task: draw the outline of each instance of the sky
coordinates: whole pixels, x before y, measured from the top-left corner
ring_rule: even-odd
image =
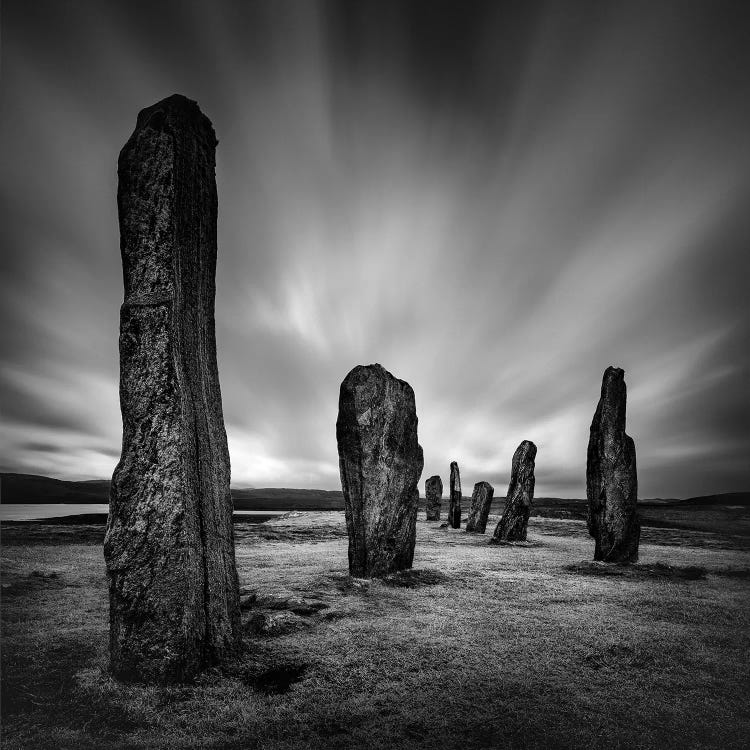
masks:
[[[640,497],[679,497],[750,489],[750,303],[750,25],[743,20],[743,3],[715,0],[554,2],[333,0],[197,1],[6,0],[2,3],[0,106],[0,469],[73,479],[109,477],[119,457],[122,427],[118,397],[118,322],[123,293],[116,202],[116,160],[142,109],[176,92],[196,100],[216,128],[219,205],[216,318],[219,367],[234,486],[340,488],[335,431],[340,383],[354,365],[378,362],[414,388],[426,477],[439,473],[447,484],[449,461],[459,461],[465,494],[481,479],[505,494],[514,450],[524,438],[537,443],[537,495],[584,497],[587,435],[607,365],[624,367],[628,391],[627,430],[636,444]]]

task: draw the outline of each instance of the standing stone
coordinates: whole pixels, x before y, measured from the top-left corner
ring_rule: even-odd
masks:
[[[626,411],[626,388],[623,369],[608,367],[604,374],[599,402],[591,425],[587,459],[588,531],[595,540],[595,560],[623,563],[637,562],[640,528],[637,510],[637,477],[634,441],[625,433]]]
[[[201,669],[237,649],[241,641],[238,581],[235,566],[229,460],[218,377],[214,325],[217,201],[215,177],[215,134],[211,123],[194,102],[176,94],[140,112],[134,132],[120,153],[118,168],[118,202],[125,298],[120,313],[120,400],[123,424],[122,455],[113,475],[104,552],[108,572],[110,605],[110,652],[112,672],[122,679],[170,683],[191,680]]]
[[[537,449],[533,442],[524,439],[515,451],[512,461],[511,479],[508,488],[504,510],[494,532],[491,542],[496,543],[506,541],[527,541],[527,525],[533,503],[535,480],[534,472]]]
[[[440,476],[436,475],[427,479],[425,483],[426,503],[426,520],[431,521],[440,520],[441,514],[441,505],[443,489],[443,485]]]
[[[450,464],[450,492],[448,522],[450,527],[455,528],[460,528],[461,522],[461,503],[462,495],[460,475],[458,464],[455,461]]]
[[[417,437],[417,420],[414,393],[409,384],[396,378],[379,364],[352,368],[340,386],[339,412],[336,426],[340,471],[349,541],[349,570],[353,577],[377,577],[412,567],[416,533],[416,523],[419,495],[417,486],[423,467],[423,452]]]
[[[485,533],[487,522],[494,493],[494,488],[487,481],[482,481],[475,484],[472,499],[471,507],[466,527],[466,532],[481,533]]]

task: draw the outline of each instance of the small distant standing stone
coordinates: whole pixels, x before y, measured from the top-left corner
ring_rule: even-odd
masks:
[[[461,522],[461,503],[462,495],[460,475],[458,464],[455,461],[450,464],[450,492],[448,521],[451,528],[460,528]]]
[[[435,521],[440,520],[441,514],[441,506],[443,489],[443,485],[440,476],[436,475],[427,479],[425,483],[426,505],[426,519],[429,521]]]
[[[622,563],[637,562],[640,532],[640,525],[637,512],[637,477],[634,441],[625,433],[626,413],[626,388],[623,369],[610,367],[604,372],[600,399],[591,425],[587,459],[588,530],[595,541],[595,560]]]
[[[533,503],[535,481],[534,472],[537,449],[533,442],[525,440],[518,447],[513,455],[511,478],[507,493],[504,511],[497,525],[491,541],[495,543],[505,541],[527,541],[527,525]]]
[[[417,437],[417,420],[414,392],[409,384],[396,378],[379,364],[355,367],[341,383],[338,418],[336,428],[340,470],[349,542],[349,569],[351,575],[359,578],[380,577],[412,566],[416,534],[416,523],[419,495],[417,486],[423,467],[423,453]]]
[[[487,481],[482,481],[475,484],[472,496],[472,502],[470,511],[466,526],[466,531],[476,533],[485,533],[487,522],[494,493],[494,488]]]

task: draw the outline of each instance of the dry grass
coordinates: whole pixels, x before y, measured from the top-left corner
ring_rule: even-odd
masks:
[[[107,601],[101,548],[94,544],[57,544],[53,526],[45,542],[37,532],[26,545],[22,528],[3,536],[3,748],[432,748],[741,748],[750,736],[748,689],[750,554],[717,532],[705,538],[666,529],[644,530],[640,565],[626,569],[591,564],[592,546],[580,522],[532,519],[528,546],[488,546],[488,535],[471,535],[419,521],[415,570],[382,581],[350,579],[346,567],[346,539],[342,513],[313,513],[237,528],[237,560],[246,601],[247,655],[222,669],[207,673],[194,685],[178,688],[126,686],[113,681],[106,672]]]

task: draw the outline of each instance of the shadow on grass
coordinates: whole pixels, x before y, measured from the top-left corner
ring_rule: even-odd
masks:
[[[709,571],[713,574],[725,577],[741,579],[745,580],[750,579],[750,569],[725,568]]]
[[[334,588],[344,595],[358,593],[366,596],[370,594],[372,584],[379,583],[392,588],[410,588],[410,589],[442,584],[451,581],[450,577],[439,571],[432,569],[407,569],[380,577],[372,578],[356,578],[345,574],[335,573],[329,576],[329,580]]]
[[[666,579],[705,580],[707,571],[703,566],[672,566],[664,563],[624,565],[620,564],[587,561],[564,566],[563,569],[575,574],[596,577],[619,577],[636,580],[659,578]]]
[[[308,667],[306,664],[295,664],[294,663],[277,665],[264,671],[259,674],[249,678],[245,683],[266,694],[283,694],[289,691],[292,685],[300,681],[304,675]]]
[[[450,578],[440,571],[427,569],[409,569],[388,575],[381,579],[383,584],[394,587],[411,588],[416,588],[426,586],[436,585],[448,582]]]
[[[95,646],[90,640],[60,637],[54,645],[43,649],[21,650],[12,642],[4,643],[2,651],[2,676],[0,682],[0,697],[4,722],[14,718],[29,717],[37,726],[64,727],[83,729],[94,735],[110,735],[144,726],[143,722],[128,712],[103,690],[81,690],[76,678],[82,669],[97,667],[97,654]]]
[[[310,668],[315,665],[294,657],[286,658],[280,653],[276,652],[271,659],[266,658],[256,659],[257,655],[247,643],[247,649],[243,657],[225,663],[215,670],[214,680],[218,675],[239,681],[244,685],[264,694],[269,695],[286,694],[292,686],[301,681]],[[204,679],[209,680],[209,675],[205,674]]]
[[[57,571],[46,572],[34,570],[27,576],[18,578],[7,583],[2,583],[2,595],[3,599],[10,598],[32,594],[42,591],[54,589],[60,589],[65,587],[65,582]]]

